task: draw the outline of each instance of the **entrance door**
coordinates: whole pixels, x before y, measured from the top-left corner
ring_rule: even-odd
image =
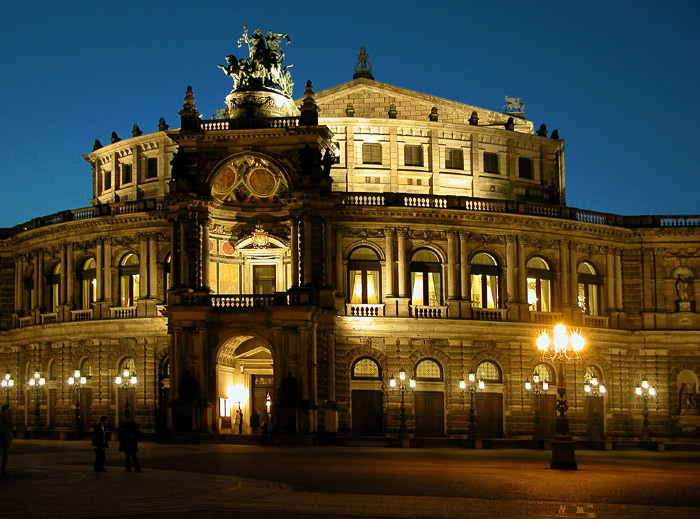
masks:
[[[266,408],[266,400],[269,393],[271,402],[273,397],[274,379],[272,375],[252,375],[252,385],[253,391],[251,402],[251,413],[256,410],[260,415]]]
[[[415,417],[416,429],[415,433],[417,437],[437,437],[444,436],[444,396],[443,392],[429,391],[421,392],[415,391]]]
[[[598,396],[593,396],[586,398],[587,418],[587,430],[589,439],[594,440],[602,440],[604,437],[604,397]]]
[[[80,390],[80,424],[81,430],[89,430],[94,424],[92,420],[91,412],[92,398],[92,390],[89,388],[84,388]]]
[[[545,394],[538,397],[539,403],[539,414],[542,439],[553,439],[556,429],[556,395],[549,395]]]
[[[352,436],[383,436],[383,415],[382,392],[373,390],[352,390]]]
[[[503,437],[503,395],[500,393],[477,393],[475,398],[476,408],[476,417],[475,436],[485,438]]]

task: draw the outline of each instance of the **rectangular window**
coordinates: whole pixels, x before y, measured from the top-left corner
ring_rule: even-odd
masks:
[[[111,171],[104,171],[104,189],[105,191],[111,189]]]
[[[363,164],[382,164],[382,149],[381,144],[377,143],[363,143],[362,150]]]
[[[156,178],[158,175],[158,162],[157,158],[148,158],[147,160],[146,179]]]
[[[518,165],[519,177],[527,179],[534,179],[533,165],[531,159],[522,157],[519,157],[518,161]]]
[[[448,169],[456,169],[463,170],[464,166],[463,151],[460,149],[455,149],[447,148],[445,156],[445,167]]]
[[[498,154],[492,153],[484,152],[483,156],[484,170],[485,174],[486,173],[500,174],[499,167]]]
[[[121,165],[122,171],[122,184],[128,184],[132,182],[132,165],[130,164],[123,164]]]
[[[276,265],[253,265],[253,294],[271,294],[275,292],[276,286]]]
[[[407,166],[423,166],[423,150],[421,145],[404,145],[404,164]]]

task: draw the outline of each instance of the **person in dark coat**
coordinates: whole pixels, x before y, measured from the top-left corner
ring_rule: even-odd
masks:
[[[131,471],[132,462],[136,472],[141,472],[141,470],[137,454],[138,450],[138,444],[139,428],[137,424],[131,417],[129,413],[126,413],[124,419],[120,424],[118,431],[119,437],[119,451],[124,453],[125,457],[125,471]]]
[[[92,444],[95,454],[94,470],[97,472],[103,472],[107,469],[104,468],[105,458],[105,451],[108,446],[107,432],[106,430],[108,417],[104,415],[100,417],[99,423],[95,427],[93,431]]]

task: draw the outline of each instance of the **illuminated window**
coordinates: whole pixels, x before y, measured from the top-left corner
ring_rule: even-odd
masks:
[[[499,165],[498,154],[494,153],[484,152],[483,155],[483,166],[484,172],[496,174],[500,173],[499,169]]]
[[[377,143],[363,143],[362,148],[362,152],[363,164],[382,164],[382,149],[381,144]]]
[[[355,361],[352,367],[351,373],[353,379],[381,379],[381,369],[378,363],[373,359],[366,356]]]
[[[583,313],[590,315],[599,315],[599,288],[601,284],[601,280],[597,274],[595,269],[589,262],[582,262],[578,268],[578,289],[577,293],[578,305],[581,309]]]
[[[417,364],[416,369],[416,379],[421,380],[442,380],[442,370],[440,364],[436,361],[432,359],[423,359]]]
[[[533,257],[527,263],[527,294],[529,307],[531,311],[552,312],[551,297],[552,272],[547,262],[543,259],[539,257]]]
[[[488,361],[484,361],[479,364],[477,368],[477,377],[486,382],[500,383],[502,381],[500,368],[494,362]]]
[[[431,251],[427,249],[420,249],[412,255],[410,266],[411,282],[412,305],[423,306],[440,306],[442,303],[442,267],[436,255]]]
[[[533,163],[531,159],[523,157],[519,157],[518,162],[518,172],[520,178],[529,179],[534,179]]]
[[[119,296],[120,300],[120,306],[125,307],[135,306],[137,300],[140,296],[140,286],[139,259],[135,254],[129,253],[123,257],[119,267],[119,278],[120,282],[119,286],[120,290]]]
[[[595,379],[599,386],[602,382],[601,374],[597,367],[593,366],[587,366],[584,373],[584,384],[588,384]]]
[[[462,149],[457,149],[447,148],[445,154],[445,167],[449,169],[455,169],[464,170],[464,162],[463,153]]]
[[[352,251],[349,258],[348,265],[348,269],[349,279],[348,284],[351,304],[379,304],[380,300],[380,262],[376,252],[368,247],[360,247]]]
[[[96,266],[94,258],[90,257],[84,262],[80,273],[81,285],[81,294],[80,299],[81,309],[85,310],[90,309],[92,303],[96,302],[96,287],[97,283],[96,276]]]
[[[93,371],[91,363],[89,359],[90,358],[87,358],[83,359],[79,366],[79,368],[81,375],[87,378],[89,378],[93,376]]]
[[[253,294],[271,294],[275,292],[276,288],[276,265],[253,265]]]
[[[489,254],[481,252],[475,255],[471,262],[471,290],[472,306],[476,308],[500,308],[499,284],[500,269],[495,259]]]
[[[423,150],[421,145],[408,145],[408,144],[404,146],[404,164],[407,166],[423,166]]]
[[[57,312],[60,301],[60,289],[61,267],[59,262],[54,268],[49,278],[49,282],[50,288],[49,294],[50,300],[48,305],[52,312]]]
[[[537,375],[540,381],[547,381],[550,385],[555,383],[553,373],[546,364],[538,364],[533,371],[533,375]]]

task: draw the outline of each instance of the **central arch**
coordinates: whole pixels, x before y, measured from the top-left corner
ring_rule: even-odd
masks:
[[[250,335],[237,335],[226,339],[217,351],[214,361],[216,388],[217,416],[217,431],[222,434],[261,434],[261,428],[255,425],[264,412],[271,414],[270,406],[274,398],[274,389],[273,350],[269,343],[261,337]],[[258,420],[253,419],[251,424],[251,416],[258,414]]]

